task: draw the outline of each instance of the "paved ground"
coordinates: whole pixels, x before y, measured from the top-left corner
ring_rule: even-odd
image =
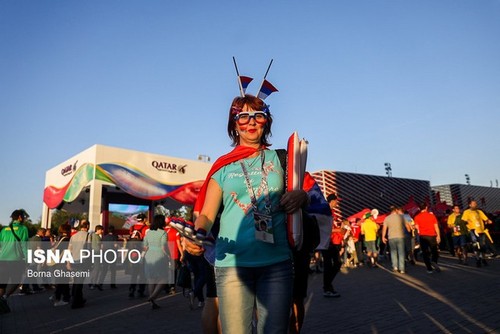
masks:
[[[442,254],[442,273],[427,274],[421,262],[409,268],[407,275],[395,274],[384,268],[372,269],[364,267],[342,271],[335,280],[335,287],[343,295],[339,298],[326,298],[322,296],[322,274],[311,274],[309,294],[306,303],[307,311],[303,333],[500,333],[500,259],[491,260],[489,266],[481,268],[459,265],[451,257]],[[73,310],[66,306],[54,308],[48,299],[52,292],[48,291],[28,296],[13,295],[10,299],[12,313],[0,315],[0,333],[107,333],[201,333],[200,319],[201,309],[190,311],[187,299],[180,294],[162,296],[159,302],[161,309],[153,311],[145,299],[128,300],[126,285],[119,285],[119,289],[102,291],[85,289],[87,304],[83,309]]]

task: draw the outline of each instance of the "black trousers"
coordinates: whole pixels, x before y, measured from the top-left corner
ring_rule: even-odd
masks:
[[[333,291],[333,281],[337,274],[340,270],[341,266],[340,251],[340,245],[336,245],[330,244],[328,250],[322,250],[323,260],[324,264],[323,281],[323,289],[326,291]]]
[[[423,256],[423,259],[426,266],[427,270],[432,270],[431,261],[435,263],[439,262],[438,261],[438,246],[436,238],[436,236],[425,236],[421,235],[420,238],[420,244]]]

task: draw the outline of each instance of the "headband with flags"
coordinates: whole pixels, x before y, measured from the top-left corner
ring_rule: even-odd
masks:
[[[260,88],[256,96],[262,100],[267,98],[271,94],[279,90],[273,86],[270,82],[266,80],[266,78],[272,64],[273,60],[272,59],[266,71]],[[240,75],[236,62],[235,57],[233,57],[233,61],[237,75],[241,98],[245,96],[247,87],[253,80],[253,78],[245,76]]]

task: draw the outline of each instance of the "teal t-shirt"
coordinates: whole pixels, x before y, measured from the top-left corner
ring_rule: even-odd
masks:
[[[274,243],[269,243],[256,239],[253,212],[251,201],[251,197],[247,188],[243,171],[239,161],[226,165],[215,173],[212,177],[222,189],[223,202],[224,208],[220,222],[220,229],[216,243],[216,257],[215,266],[220,267],[255,267],[269,265],[291,259],[291,254],[287,239],[286,222],[286,214],[279,207],[279,202],[284,190],[284,173],[275,150],[265,150],[264,169],[268,172],[267,181],[271,203],[272,226]],[[251,184],[257,200],[259,211],[265,212],[265,197],[261,159],[260,156],[255,158],[247,158],[242,160],[246,167]]]

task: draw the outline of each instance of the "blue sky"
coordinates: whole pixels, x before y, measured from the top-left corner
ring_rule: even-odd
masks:
[[[45,171],[96,143],[196,160],[199,153],[215,158],[231,149],[226,133],[226,117],[230,101],[239,93],[231,57],[236,56],[241,74],[256,78],[247,91],[254,94],[270,60],[275,59],[267,78],[280,90],[267,99],[275,119],[272,141],[276,148],[285,147],[288,136],[295,130],[309,141],[308,170],[326,169],[385,176],[384,163],[391,162],[394,177],[430,180],[432,185],[465,182],[464,174],[469,174],[473,185],[487,186],[499,179],[500,69],[500,2],[495,0],[343,1],[255,1],[248,3],[233,1],[42,1],[4,0],[0,3],[0,148],[0,223],[8,223],[10,212],[23,206],[36,221],[41,215]]]

